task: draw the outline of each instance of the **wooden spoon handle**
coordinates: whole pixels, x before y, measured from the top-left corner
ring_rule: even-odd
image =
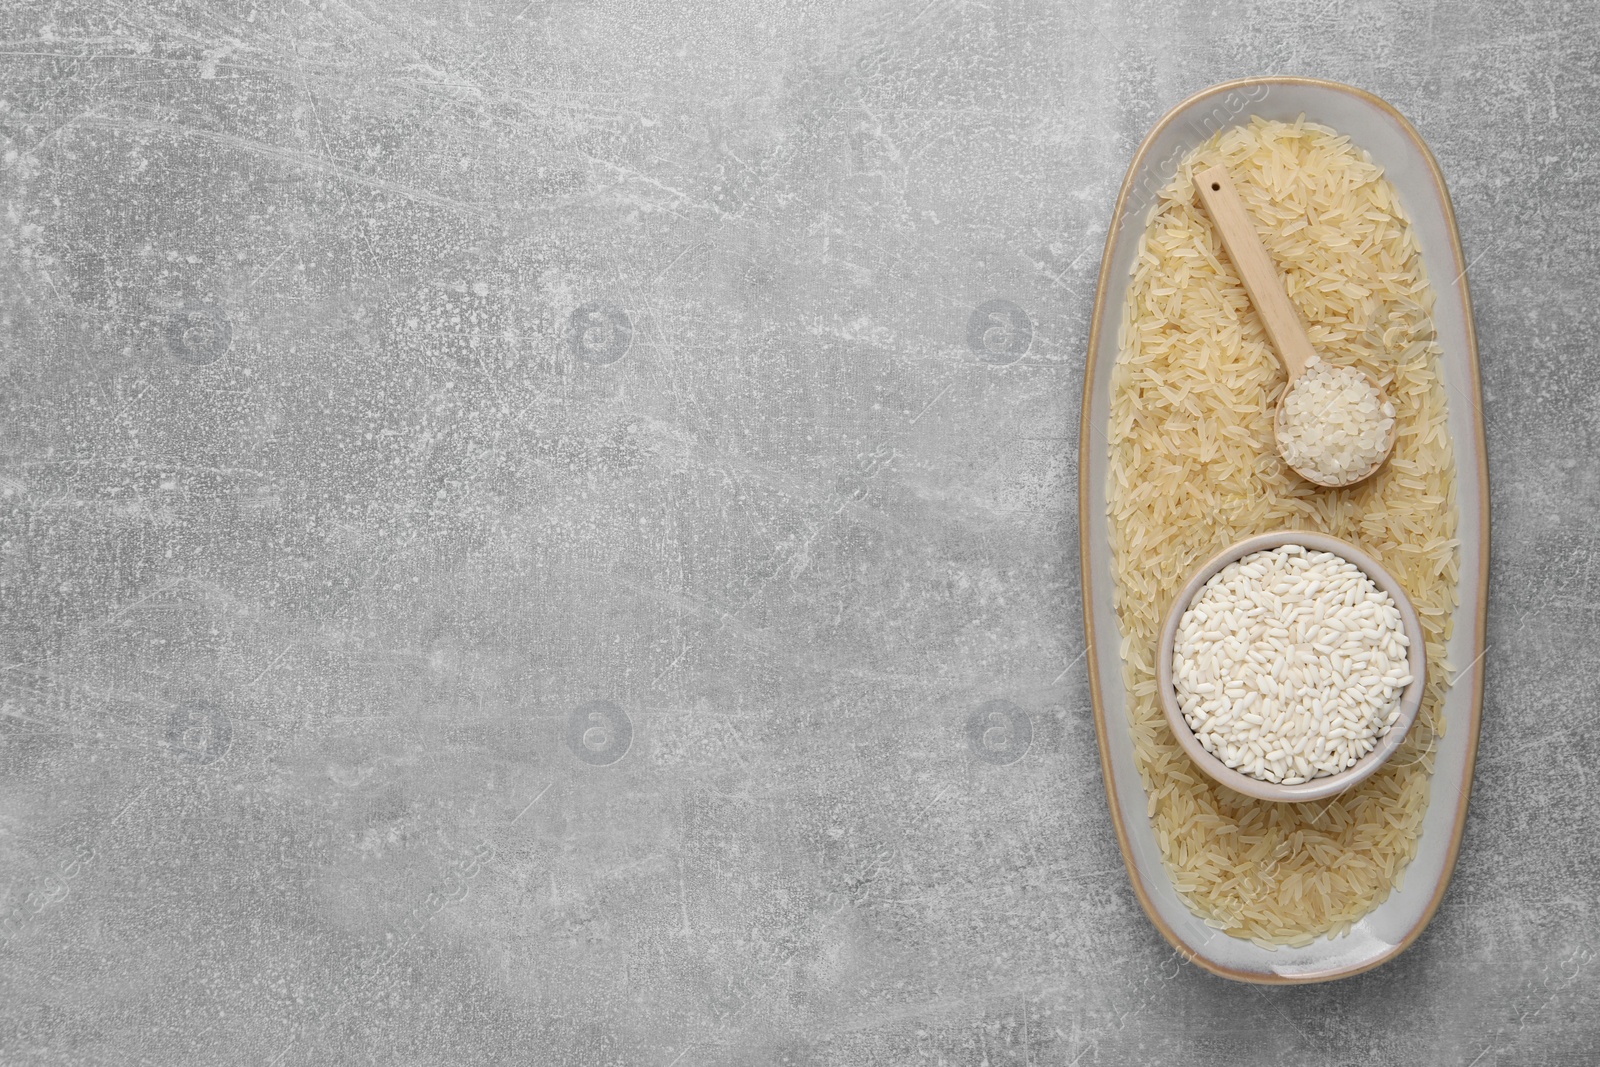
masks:
[[[1200,197],[1292,382],[1303,373],[1306,363],[1315,355],[1300,314],[1289,298],[1283,281],[1256,230],[1254,222],[1223,165],[1217,165],[1195,175],[1194,180]]]

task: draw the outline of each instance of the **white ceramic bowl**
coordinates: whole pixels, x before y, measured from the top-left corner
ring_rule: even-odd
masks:
[[[1419,617],[1401,585],[1377,561],[1349,543],[1327,535],[1306,531],[1283,530],[1248,538],[1235,543],[1203,564],[1177,593],[1164,621],[1157,656],[1158,689],[1166,716],[1177,741],[1202,772],[1225,787],[1258,799],[1279,802],[1306,802],[1331,797],[1369,778],[1396,751],[1415,719],[1425,687],[1425,636]],[[1186,722],[1176,696],[1173,668],[1176,632],[1185,612],[1210,578],[1230,564],[1250,554],[1291,544],[1335,554],[1355,565],[1396,602],[1409,643],[1408,664],[1412,681],[1401,693],[1398,718],[1373,749],[1344,771],[1296,784],[1276,784],[1236,771],[1203,747]]]

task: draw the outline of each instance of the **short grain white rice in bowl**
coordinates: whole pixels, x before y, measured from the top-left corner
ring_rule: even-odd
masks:
[[[1162,638],[1158,664],[1164,707],[1178,741],[1208,775],[1235,790],[1270,800],[1308,800],[1335,794],[1371,775],[1401,741],[1420,703],[1423,667],[1421,624],[1399,584],[1374,560],[1342,541],[1310,532],[1284,531],[1241,541],[1200,568],[1175,599]]]

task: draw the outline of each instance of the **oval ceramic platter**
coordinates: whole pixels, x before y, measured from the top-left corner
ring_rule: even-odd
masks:
[[[1209,970],[1232,979],[1264,983],[1305,983],[1350,976],[1393,958],[1419,936],[1443,896],[1461,842],[1477,744],[1481,703],[1489,531],[1487,466],[1476,345],[1463,254],[1443,176],[1430,151],[1407,120],[1383,100],[1346,85],[1299,78],[1255,78],[1217,85],[1188,99],[1164,116],[1141,144],[1122,186],[1106,245],[1090,337],[1080,435],[1080,536],[1088,662],[1103,772],[1113,821],[1134,889],[1153,922],[1180,953]],[[1160,189],[1175,175],[1180,159],[1218,130],[1245,123],[1253,116],[1293,122],[1300,115],[1348,135],[1384,168],[1411,219],[1437,299],[1435,314],[1457,464],[1461,587],[1448,661],[1461,666],[1443,707],[1447,728],[1439,749],[1418,853],[1406,872],[1404,886],[1337,940],[1319,939],[1307,947],[1267,949],[1213,930],[1187,908],[1168,878],[1146,810],[1146,795],[1135,765],[1122,678],[1106,503],[1111,372],[1117,355],[1117,332],[1139,240]]]

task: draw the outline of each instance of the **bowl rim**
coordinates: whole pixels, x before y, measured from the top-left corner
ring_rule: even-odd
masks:
[[[1349,542],[1320,532],[1288,529],[1255,535],[1233,543],[1197,568],[1171,601],[1161,633],[1157,656],[1157,685],[1163,709],[1176,740],[1200,770],[1220,784],[1239,793],[1263,800],[1288,803],[1312,801],[1335,796],[1369,778],[1390,758],[1404,740],[1416,718],[1426,684],[1426,642],[1420,619],[1402,585],[1378,561]],[[1413,681],[1402,691],[1397,721],[1373,749],[1348,769],[1303,783],[1287,785],[1263,781],[1234,770],[1203,747],[1184,718],[1176,698],[1172,665],[1176,634],[1181,618],[1206,581],[1231,563],[1251,553],[1295,544],[1310,550],[1331,552],[1355,565],[1396,602],[1409,643],[1407,659]]]

